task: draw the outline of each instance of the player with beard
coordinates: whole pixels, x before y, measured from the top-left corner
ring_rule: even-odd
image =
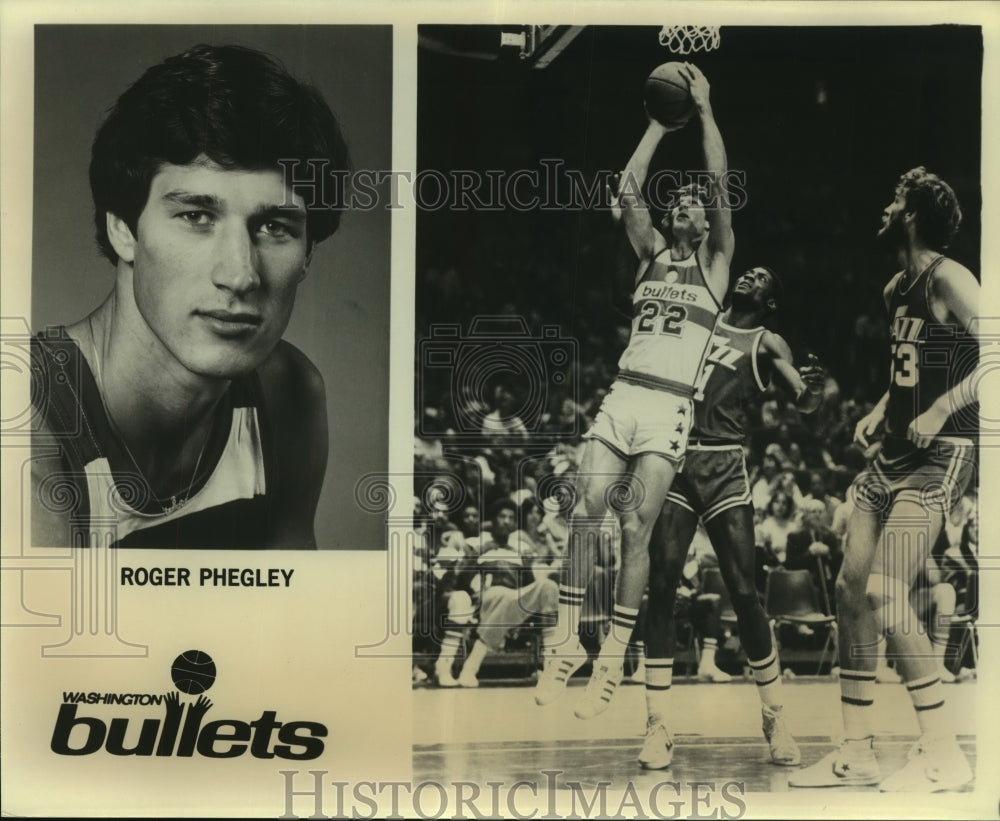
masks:
[[[901,176],[892,202],[885,208],[879,237],[891,246],[902,268],[885,287],[884,296],[889,315],[892,362],[889,387],[872,412],[858,423],[854,439],[863,446],[884,425],[885,437],[871,468],[858,477],[851,489],[854,506],[848,525],[844,561],[837,583],[841,702],[845,739],[840,748],[792,777],[790,786],[809,787],[880,784],[881,791],[931,792],[961,788],[973,777],[944,707],[944,694],[931,644],[910,604],[909,594],[950,509],[959,502],[973,472],[975,456],[975,410],[976,394],[978,282],[967,268],[943,255],[961,222],[961,210],[953,189],[937,176],[919,166]],[[884,636],[915,709],[922,736],[903,768],[883,781],[873,749],[875,676],[879,642]]]
[[[638,763],[649,769],[663,769],[672,762],[673,742],[667,727],[675,641],[674,610],[676,591],[699,518],[703,522],[719,561],[719,566],[737,616],[740,636],[748,656],[762,704],[763,729],[774,764],[797,765],[800,759],[799,749],[787,728],[782,711],[781,670],[770,626],[756,593],[754,578],[754,515],[743,444],[746,437],[746,403],[766,390],[774,380],[796,397],[798,409],[809,414],[820,404],[826,371],[812,357],[810,363],[796,371],[789,346],[784,339],[760,324],[777,309],[782,297],[782,284],[773,271],[760,265],[745,272],[735,281],[728,310],[718,320],[695,396],[695,416],[684,467],[668,493],[650,545],[651,566],[645,632],[647,735]]]

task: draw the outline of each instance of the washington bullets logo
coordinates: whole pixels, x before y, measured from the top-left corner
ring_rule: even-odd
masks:
[[[216,682],[217,670],[214,660],[205,651],[189,650],[179,655],[170,666],[170,677],[178,691],[164,694],[77,692],[64,691],[50,745],[52,751],[58,755],[83,756],[103,751],[116,756],[192,757],[196,754],[208,758],[234,758],[248,753],[257,759],[314,760],[322,754],[328,730],[324,724],[310,721],[280,722],[275,710],[265,710],[254,721],[223,719],[205,722],[206,715],[214,703],[204,695]],[[80,714],[81,705],[99,705],[163,707],[161,717],[102,717]],[[181,700],[181,694],[198,697],[193,702]]]

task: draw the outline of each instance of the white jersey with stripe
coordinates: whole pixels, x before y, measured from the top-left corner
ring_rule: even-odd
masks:
[[[673,392],[686,397],[692,397],[721,307],[709,288],[696,251],[684,259],[673,260],[668,247],[654,257],[638,282],[633,294],[633,317],[629,344],[619,360],[619,379],[631,383]]]

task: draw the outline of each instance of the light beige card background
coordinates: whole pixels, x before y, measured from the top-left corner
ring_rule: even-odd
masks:
[[[349,799],[356,787],[364,796],[379,792],[378,815],[414,816],[405,786],[396,809],[383,783],[410,779],[412,733],[406,511],[412,492],[405,477],[412,465],[415,212],[405,190],[392,217],[388,472],[396,505],[389,513],[386,550],[257,555],[123,550],[118,565],[188,568],[195,579],[202,570],[292,570],[290,587],[130,587],[103,584],[93,559],[31,548],[23,536],[25,440],[16,431],[28,390],[23,358],[4,356],[3,375],[2,613],[2,808],[5,815],[158,816],[376,816],[375,805]],[[0,312],[6,319],[31,317],[34,24],[392,24],[393,170],[415,170],[417,23],[663,24],[663,3],[316,3],[301,1],[289,4],[179,3],[154,14],[132,3],[0,3],[0,213]],[[205,721],[262,722],[312,722],[326,726],[322,755],[301,761],[254,757],[249,751],[233,759],[176,756],[54,755],[49,744],[65,693],[163,694],[171,689],[170,667],[177,655],[195,648],[211,655],[217,668]],[[998,815],[998,713],[992,696],[1000,679],[996,577],[999,573],[994,450],[983,447],[981,563],[984,583],[979,684],[959,692],[977,700],[979,776],[975,792],[941,796],[883,796],[872,794],[751,794],[747,798],[747,817],[835,817],[992,818]],[[799,4],[781,3],[674,4],[671,14],[679,19],[730,25],[880,25],[958,22],[984,26],[983,236],[981,262],[985,304],[997,312],[998,214],[995,89],[1000,86],[1000,21],[993,3]],[[143,718],[159,719],[163,708],[93,705],[85,715],[130,719],[133,734]],[[455,804],[455,786],[443,785],[450,807],[428,798],[421,807],[426,817],[477,817]],[[1000,424],[992,373],[983,378],[983,426]],[[534,811],[524,798],[517,805],[529,817],[545,817],[551,806],[543,795]],[[66,203],[89,224],[89,202]],[[311,793],[315,777],[325,784],[320,805]],[[564,817],[566,796],[558,796],[554,817]],[[347,784],[343,803],[333,782]]]

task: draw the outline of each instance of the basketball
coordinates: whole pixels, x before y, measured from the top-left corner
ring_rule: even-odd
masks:
[[[207,653],[197,650],[190,650],[184,652],[175,659],[171,668],[171,677],[178,690],[190,695],[198,695],[208,690],[214,683],[216,676],[216,667],[213,660]]]
[[[686,124],[694,112],[693,102],[690,95],[688,81],[681,72],[682,62],[669,62],[659,66],[650,73],[644,84],[644,101],[649,115],[664,126],[677,126]]]

